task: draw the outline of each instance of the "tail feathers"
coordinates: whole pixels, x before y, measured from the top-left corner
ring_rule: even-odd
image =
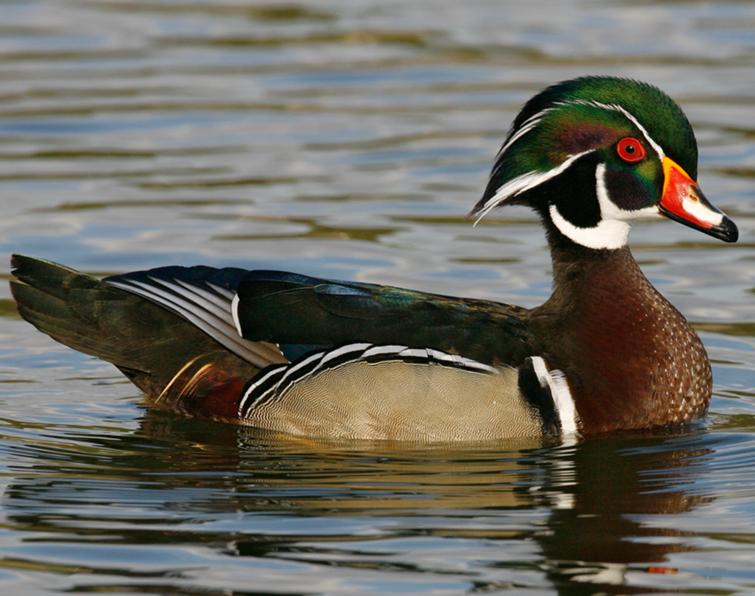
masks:
[[[33,287],[11,281],[11,288],[21,316],[54,339],[77,350],[117,364],[121,361],[127,362],[133,360],[133,356],[128,353],[136,350],[115,344],[111,345],[103,339],[103,330],[96,320],[92,320],[84,313],[75,311],[64,301]]]
[[[43,288],[52,297],[64,300],[71,288],[90,288],[99,285],[99,281],[92,277],[50,261],[14,254],[11,258],[11,273],[19,280],[31,286]]]
[[[12,272],[16,279],[11,282],[11,289],[22,317],[60,343],[110,362],[119,368],[144,392],[153,397],[159,395],[185,366],[200,355],[218,351],[218,344],[204,333],[177,315],[143,298],[104,283],[93,277],[48,261],[17,255],[12,256]],[[231,354],[224,358],[233,364],[234,373],[250,379],[259,369]]]

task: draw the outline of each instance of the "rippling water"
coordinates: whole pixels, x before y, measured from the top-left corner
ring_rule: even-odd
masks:
[[[585,73],[619,74],[655,82],[680,101],[696,127],[701,149],[701,180],[708,196],[738,221],[742,239],[729,246],[667,221],[635,229],[632,248],[649,276],[699,329],[714,363],[715,393],[709,418],[684,433],[625,436],[568,446],[527,444],[416,447],[293,441],[146,409],[138,393],[112,367],[57,345],[17,318],[6,287],[0,288],[0,586],[2,594],[91,591],[165,593],[461,593],[509,589],[567,593],[677,591],[726,593],[755,591],[755,308],[755,201],[755,6],[750,2],[485,2],[314,1],[300,4],[184,1],[4,1],[0,12],[0,258],[16,252],[48,257],[93,273],[112,273],[173,263],[272,267],[536,305],[549,294],[549,261],[541,228],[529,211],[510,208],[474,230],[463,216],[479,197],[493,156],[519,105],[545,84]]]

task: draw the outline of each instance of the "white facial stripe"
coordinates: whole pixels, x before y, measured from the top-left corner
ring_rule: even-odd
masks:
[[[578,417],[575,404],[568,385],[565,375],[559,370],[548,371],[543,358],[538,356],[532,356],[533,369],[541,386],[549,388],[560,423],[562,435],[576,435],[578,431]]]
[[[538,126],[541,122],[543,118],[547,113],[551,112],[555,108],[547,108],[535,114],[526,120],[515,133],[513,133],[506,143],[502,146],[498,153],[498,157],[501,155],[520,138]]]
[[[619,207],[611,200],[606,187],[605,178],[606,165],[603,163],[599,163],[596,169],[596,192],[600,208],[601,216],[602,221],[612,219],[623,221],[629,221],[637,219],[660,217],[660,213],[658,209],[655,205],[640,209],[634,210],[625,210]]]
[[[532,171],[517,177],[504,184],[497,190],[495,195],[486,202],[480,211],[474,225],[476,226],[482,218],[486,215],[494,208],[510,197],[514,197],[543,183],[560,174],[581,157],[593,151],[589,150],[568,157],[568,158],[557,167],[545,172]]]
[[[649,144],[658,155],[661,160],[665,157],[665,153],[659,144],[655,142],[642,125],[632,114],[623,107],[617,104],[607,104],[591,100],[578,99],[564,102],[556,102],[556,105],[566,106],[569,105],[585,105],[595,107],[601,109],[619,112],[632,122],[643,135]]]
[[[625,115],[628,119],[634,123],[636,127],[640,130],[647,141],[653,148],[657,154],[660,160],[664,160],[665,154],[663,150],[659,144],[655,142],[646,130],[634,116],[621,106],[615,106],[619,111]]]
[[[569,100],[571,101],[554,102],[554,106],[582,105],[595,107],[600,109],[618,112],[625,116],[642,134],[648,143],[654,150],[661,160],[665,157],[665,153],[662,148],[649,134],[645,128],[634,115],[621,105],[615,104],[608,104],[597,101],[581,99]],[[556,108],[551,107],[544,109],[527,119],[499,150],[497,157],[499,157],[503,154],[518,140],[526,134],[537,127],[548,113],[553,111]]]
[[[493,209],[505,201],[537,186],[561,173],[578,158],[595,150],[591,149],[568,157],[564,162],[555,168],[546,172],[531,171],[510,180],[501,186],[496,192],[482,207],[474,223],[474,227]],[[623,107],[617,104],[608,104],[596,101],[580,99],[561,102],[554,102],[554,106],[585,105],[621,113],[641,132],[647,142],[657,154],[661,161],[666,155],[661,146],[655,142],[636,117]],[[513,133],[498,152],[497,161],[518,140],[538,126],[549,112],[554,111],[553,106],[540,111],[526,120],[517,131]],[[609,235],[613,235],[621,231],[620,227],[614,226],[610,226],[602,232]],[[651,212],[651,207],[645,213],[635,212],[630,212],[641,216],[654,215],[657,210]],[[634,219],[637,215],[630,217],[622,217],[618,219]],[[626,242],[626,233],[624,234],[623,246]],[[575,230],[580,230],[574,226],[570,226]],[[495,175],[495,170],[491,176]]]
[[[658,208],[654,206],[636,210],[625,210],[620,208],[610,199],[605,182],[606,165],[601,163],[596,168],[596,193],[600,210],[600,220],[596,226],[590,227],[579,227],[566,220],[560,213],[555,205],[551,204],[549,208],[551,219],[560,232],[577,244],[595,249],[617,249],[626,245],[630,228],[627,222],[636,219],[660,216]]]
[[[718,213],[708,208],[699,201],[685,196],[682,201],[682,207],[686,212],[699,221],[708,223],[714,226],[720,225],[724,217],[722,213]]]

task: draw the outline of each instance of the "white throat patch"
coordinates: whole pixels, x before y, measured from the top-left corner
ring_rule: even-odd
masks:
[[[629,220],[660,216],[657,206],[653,206],[637,210],[625,210],[620,208],[610,199],[605,182],[605,164],[601,163],[596,168],[596,193],[600,210],[600,220],[597,225],[590,227],[579,227],[566,220],[554,204],[549,205],[549,213],[552,221],[559,231],[572,241],[583,246],[594,249],[617,249],[626,246],[630,229]]]

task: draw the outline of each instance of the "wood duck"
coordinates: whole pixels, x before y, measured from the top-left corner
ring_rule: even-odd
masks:
[[[192,415],[311,437],[429,441],[480,440],[553,436],[570,437],[683,423],[704,415],[711,395],[711,370],[704,347],[685,319],[646,279],[626,245],[631,220],[664,216],[730,243],[739,235],[733,222],[709,203],[697,185],[697,147],[693,130],[680,108],[658,88],[637,81],[608,77],[585,77],[554,84],[526,102],[498,153],[484,194],[471,213],[478,221],[495,208],[511,204],[529,205],[542,217],[553,261],[553,295],[541,306],[530,309],[484,300],[451,297],[386,286],[315,278],[287,272],[202,267],[167,267],[98,279],[43,260],[14,255],[12,289],[21,315],[55,340],[113,363],[156,403]]]

